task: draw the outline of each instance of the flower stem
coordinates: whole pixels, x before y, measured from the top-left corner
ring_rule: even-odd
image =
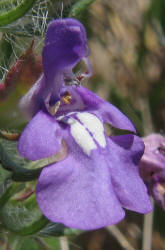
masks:
[[[142,250],[151,250],[152,248],[152,234],[153,224],[153,220],[154,212],[152,212],[144,216],[144,222],[143,231],[143,235]]]
[[[142,250],[151,250],[152,248],[152,239],[153,223],[154,209],[151,213],[144,215],[143,233],[142,242]],[[154,127],[152,121],[151,113],[150,111],[149,102],[147,98],[144,97],[140,99],[140,105],[143,121],[144,134],[145,136],[153,132],[154,131]]]
[[[63,237],[60,237],[59,241],[60,239],[60,246],[61,250],[69,250],[69,246],[67,237],[65,236],[61,236]]]

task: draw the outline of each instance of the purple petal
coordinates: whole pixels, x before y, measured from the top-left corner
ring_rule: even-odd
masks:
[[[38,204],[44,215],[51,221],[61,223],[69,227],[82,229],[86,230],[99,228],[117,223],[124,217],[124,212],[114,193],[109,170],[107,164],[106,157],[98,151],[96,150],[92,152],[92,157],[89,158],[88,156],[84,154],[70,137],[67,141],[70,146],[70,150],[68,158],[58,163],[44,168],[40,175],[36,191]]]
[[[59,151],[61,148],[61,129],[57,121],[52,117],[41,111],[40,110],[33,118],[29,123],[22,133],[18,143],[18,150],[21,155],[26,158],[30,160],[36,160],[44,158],[52,155]]]
[[[73,103],[75,104],[71,106],[68,105],[67,109],[78,110],[85,110],[96,114],[103,122],[108,123],[117,128],[125,130],[128,130],[136,133],[136,129],[135,129],[133,124],[132,123],[120,110],[110,103],[106,101],[105,101],[91,91],[83,87],[77,87],[77,88],[72,86],[72,88],[68,88],[68,90],[71,94],[73,97],[77,96],[77,103]],[[65,111],[64,107],[61,111]]]
[[[146,187],[139,175],[138,164],[143,153],[144,149],[144,145],[142,141],[139,137],[132,135],[126,135],[122,136],[114,136],[109,139],[109,161],[110,171],[112,179],[112,183],[116,194],[121,203],[124,208],[135,211],[141,213],[147,213],[152,211],[152,205],[148,195]]]
[[[47,81],[47,85],[53,85],[55,93],[59,93],[59,90],[61,86],[61,83],[56,82],[54,86],[53,82],[55,77],[58,71],[62,73],[67,68],[72,69],[78,62],[81,58],[86,56],[86,52],[87,40],[85,30],[83,26],[80,22],[75,19],[69,18],[64,19],[58,19],[53,21],[49,24],[48,29],[46,34],[45,45],[43,49],[43,64],[44,72]]]
[[[45,109],[45,101],[47,97],[50,97],[50,101],[53,104],[60,99],[60,95],[65,89],[65,78],[70,81],[70,77],[73,77],[72,69],[80,60],[86,56],[87,42],[86,34],[85,30],[83,26],[80,22],[75,19],[69,18],[64,19],[58,19],[53,21],[49,24],[47,32],[45,41],[45,45],[43,49],[42,57],[44,74],[42,76],[29,91],[22,99],[20,103],[20,107],[23,112],[27,115],[31,117],[37,112],[41,109]]]
[[[30,118],[34,116],[37,112],[43,108],[44,104],[44,100],[47,94],[47,91],[45,91],[46,87],[46,84],[44,75],[42,74],[41,76],[31,88],[21,99],[19,103],[19,107],[22,113],[23,114],[27,117]]]

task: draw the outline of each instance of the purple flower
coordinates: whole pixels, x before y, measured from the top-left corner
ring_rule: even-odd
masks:
[[[43,59],[44,73],[38,81],[21,101],[20,106],[27,113],[34,116],[23,132],[19,140],[18,149],[21,155],[30,160],[38,160],[53,155],[61,149],[61,141],[64,140],[67,145],[67,157],[63,160],[57,163],[49,165],[43,169],[39,178],[36,190],[37,200],[39,206],[45,216],[54,222],[62,223],[67,226],[74,228],[85,229],[95,229],[116,223],[125,217],[124,208],[142,213],[147,213],[152,210],[152,206],[147,191],[146,187],[139,175],[138,164],[145,148],[141,139],[137,136],[131,133],[136,133],[135,129],[130,120],[113,105],[103,100],[93,93],[85,88],[79,85],[79,80],[83,77],[89,77],[91,73],[90,65],[87,59],[87,40],[84,28],[81,23],[74,19],[61,19],[54,21],[49,25],[43,51]],[[116,128],[130,131],[130,133],[125,135],[108,137],[105,133],[103,123],[108,123]],[[88,72],[84,73],[77,77],[73,74],[72,69],[82,59],[88,67]]]
[[[150,194],[151,194],[157,203],[165,210],[165,137],[159,134],[152,134],[144,138],[145,148],[144,154],[140,162],[140,173],[142,177],[146,183]]]

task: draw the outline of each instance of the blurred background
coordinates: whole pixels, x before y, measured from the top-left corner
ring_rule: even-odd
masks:
[[[93,76],[83,85],[91,89],[103,98],[108,100],[122,110],[133,122],[140,136],[145,136],[153,132],[165,134],[165,0],[108,0],[86,1],[89,4],[80,11],[74,13],[73,8],[77,1],[68,1],[45,0],[41,1],[36,1],[32,8],[22,17],[16,21],[9,24],[0,25],[0,77],[2,84],[0,88],[0,129],[7,129],[10,131],[20,131],[26,124],[16,106],[20,98],[36,80],[40,74],[42,70],[41,54],[45,32],[48,22],[54,18],[65,17],[69,15],[77,18],[82,21],[86,28],[89,41],[90,55],[89,57],[93,68]],[[117,250],[124,249],[133,250],[138,250],[142,249],[144,216],[131,212],[127,212],[126,218],[117,226],[89,232],[77,232],[71,235],[67,236],[67,247],[72,250]],[[161,250],[165,249],[165,212],[155,204],[153,227],[152,250]],[[60,249],[62,243],[52,236],[47,238],[45,242],[39,236],[33,235],[31,239],[32,244],[30,248],[26,248],[25,245],[18,248],[11,248],[6,245],[4,249]],[[13,8],[18,5],[18,1],[8,1],[7,9],[4,1],[0,1],[0,14],[9,11]],[[21,54],[26,63],[20,66],[21,69],[17,75],[17,65],[11,73],[9,69],[18,60]],[[0,244],[3,248],[7,238],[1,237],[0,235]],[[34,39],[34,46],[31,50],[31,55],[26,51],[30,46]],[[7,83],[7,90],[3,90],[2,83]],[[14,230],[9,227],[11,235],[15,234]],[[32,61],[34,66],[31,70]],[[65,235],[63,240],[66,241]]]

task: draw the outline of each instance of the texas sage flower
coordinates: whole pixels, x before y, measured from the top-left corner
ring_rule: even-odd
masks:
[[[46,166],[42,171],[39,178],[36,190],[36,195],[38,204],[44,215],[50,220],[54,222],[61,223],[69,227],[83,229],[94,229],[117,223],[124,218],[125,213],[123,208],[135,211],[141,213],[147,213],[152,210],[152,206],[147,191],[146,187],[139,175],[138,164],[145,148],[141,139],[135,135],[136,131],[130,120],[114,106],[80,85],[80,79],[91,76],[91,67],[87,58],[88,54],[86,33],[82,24],[74,19],[68,18],[66,19],[59,19],[51,22],[46,33],[45,45],[43,49],[43,74],[32,88],[21,101],[20,105],[21,109],[29,115],[33,117],[21,135],[18,145],[19,153],[26,158],[33,161],[53,155],[61,149],[61,143],[63,139],[67,146],[67,154],[66,158],[56,163]],[[104,123],[107,123],[116,128],[129,131],[128,134],[108,137],[105,133],[104,128]],[[72,72],[73,68],[82,59],[88,68],[86,72],[77,76]]]
[[[152,134],[144,138],[145,148],[144,154],[141,160],[139,165],[140,169],[140,172],[143,179],[147,185],[149,192],[153,197],[156,202],[165,210],[165,137],[159,134]]]

